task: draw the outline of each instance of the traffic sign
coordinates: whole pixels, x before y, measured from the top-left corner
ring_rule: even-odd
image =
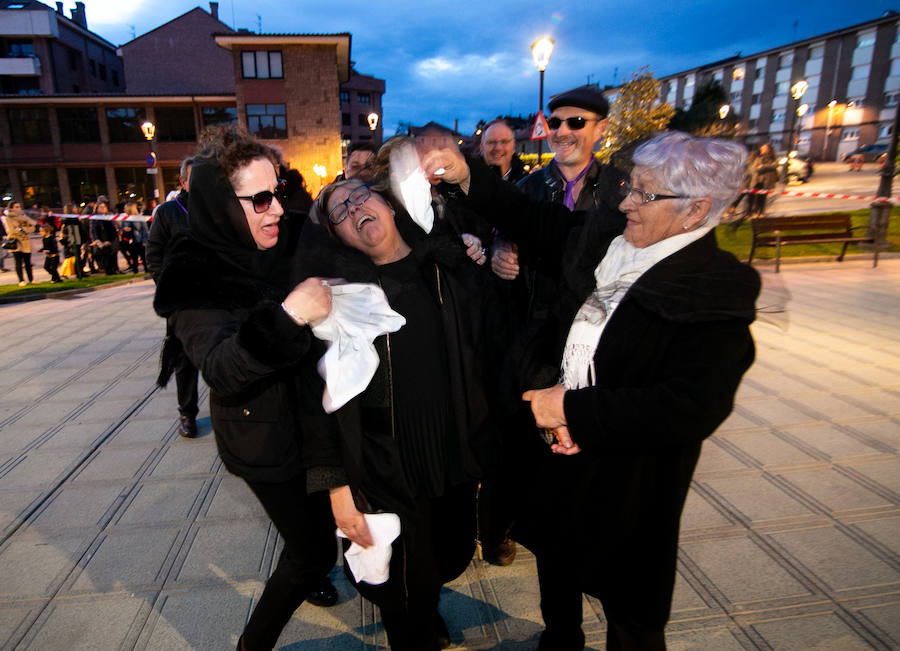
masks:
[[[149,152],[146,157],[146,163],[148,168],[155,168],[157,164],[157,155],[153,152]]]
[[[549,127],[545,118],[542,112],[539,112],[536,117],[530,138],[533,141],[546,139],[549,134]]]

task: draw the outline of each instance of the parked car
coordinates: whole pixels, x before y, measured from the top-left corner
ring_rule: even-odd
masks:
[[[870,144],[858,148],[845,155],[845,160],[849,159],[854,156],[862,156],[864,162],[874,162],[883,154],[887,152],[888,148],[888,144]]]

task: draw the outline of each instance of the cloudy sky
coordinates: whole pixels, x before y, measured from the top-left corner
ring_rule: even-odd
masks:
[[[430,0],[220,0],[219,18],[230,26],[264,32],[313,33],[351,32],[351,55],[359,72],[385,78],[384,115],[385,134],[392,134],[400,121],[422,124],[433,119],[451,127],[456,119],[462,132],[473,131],[478,119],[491,119],[501,114],[526,115],[537,109],[539,76],[531,61],[530,43],[547,34],[557,43],[545,76],[545,96],[585,83],[616,84],[644,65],[659,77],[740,53],[746,55],[882,16],[888,10],[900,11],[900,0],[759,0],[743,3],[726,0],[519,0],[502,0],[434,2]],[[115,44],[122,44],[199,5],[208,11],[209,3],[185,0],[85,0],[89,28]],[[75,3],[65,0],[66,14]]]

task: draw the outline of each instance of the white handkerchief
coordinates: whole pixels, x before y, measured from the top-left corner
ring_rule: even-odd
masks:
[[[393,148],[390,153],[390,168],[391,188],[395,196],[399,198],[413,220],[428,234],[432,230],[434,219],[434,212],[432,206],[431,186],[422,170],[415,147],[411,144],[405,144]]]
[[[399,330],[406,322],[404,317],[391,309],[382,289],[376,285],[364,283],[332,284],[332,310],[323,322],[311,328],[314,335],[328,344],[328,349],[318,363],[317,370],[327,385],[323,394],[323,407],[327,413],[332,413],[365,390],[379,365],[379,358],[373,342],[377,336]]]
[[[344,554],[347,563],[354,577],[357,582],[366,582],[372,585],[379,585],[385,583],[389,577],[389,564],[392,554],[391,543],[399,536],[401,528],[398,515],[393,513],[379,513],[375,514],[363,514],[374,542],[370,547],[364,548],[354,542]],[[337,533],[338,537],[346,538],[345,534],[338,528]]]

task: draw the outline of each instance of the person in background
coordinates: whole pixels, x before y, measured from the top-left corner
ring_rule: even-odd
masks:
[[[181,190],[177,197],[161,204],[157,209],[150,228],[146,253],[148,268],[153,280],[157,282],[170,248],[176,237],[189,232],[189,220],[188,216],[189,194],[188,190],[193,162],[193,157],[188,157],[182,161],[179,178]],[[173,362],[179,415],[179,434],[186,438],[194,438],[197,433],[196,417],[199,410],[198,401],[198,370],[182,351],[176,350]],[[166,336],[174,336],[174,333],[168,332]]]
[[[505,120],[498,118],[488,123],[483,130],[480,145],[480,151],[482,158],[487,165],[494,167],[503,179],[511,183],[516,183],[527,175],[522,162],[515,153],[515,136],[513,131]]]
[[[358,142],[350,146],[348,150],[347,164],[344,173],[344,179],[351,179],[358,178],[364,181],[371,181],[373,177],[373,170],[372,166],[377,152],[375,145],[369,142]]]
[[[40,252],[44,253],[44,263],[43,268],[47,271],[51,278],[51,283],[58,283],[62,282],[58,272],[59,262],[59,252],[57,240],[55,236],[53,227],[49,224],[43,224],[39,227],[42,238],[42,244]]]
[[[748,169],[750,173],[750,188],[762,192],[750,193],[748,212],[750,217],[761,216],[765,214],[768,195],[765,191],[773,189],[778,179],[778,164],[772,146],[768,143],[764,143],[759,149]]]
[[[8,204],[4,217],[7,236],[16,239],[19,245],[13,252],[16,273],[19,279],[18,286],[24,286],[33,281],[33,273],[31,259],[31,252],[30,233],[34,231],[35,221],[24,214],[21,203],[12,199]]]
[[[95,208],[95,213],[101,218],[90,218],[90,226],[92,254],[95,263],[101,268],[106,275],[114,275],[120,273],[118,267],[118,250],[119,246],[118,233],[114,222],[101,216],[109,215],[109,204],[105,196],[101,195],[98,199]]]

